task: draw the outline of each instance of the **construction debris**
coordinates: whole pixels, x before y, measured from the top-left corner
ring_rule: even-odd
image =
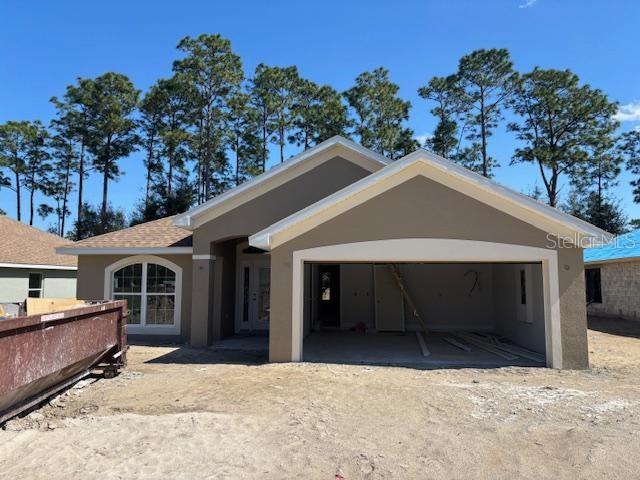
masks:
[[[420,323],[425,334],[428,334],[428,330],[426,324],[424,320],[420,315],[414,302],[406,289],[398,268],[396,264],[390,264],[389,267],[404,298],[409,305],[411,309],[413,314]]]
[[[495,346],[478,338],[472,334],[464,333],[458,333],[455,335],[471,344],[496,355],[507,360],[514,360],[518,358],[518,356],[509,353],[501,350]]]
[[[420,331],[416,331],[416,335],[419,346],[423,356],[426,357],[430,356],[430,352],[427,347],[426,343],[422,334]]]
[[[462,343],[451,337],[443,337],[443,340],[454,346],[455,346],[460,349],[467,352],[471,352],[472,350],[470,347]]]

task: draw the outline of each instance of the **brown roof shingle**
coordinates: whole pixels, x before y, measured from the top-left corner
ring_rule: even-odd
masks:
[[[73,242],[30,226],[12,219],[4,215],[0,215],[0,263],[60,266],[73,267],[77,266],[77,257],[70,255],[64,255],[56,253],[56,247],[73,245]]]
[[[151,248],[174,247],[187,247],[192,246],[192,232],[173,225],[174,215],[157,220],[139,224],[129,228],[100,235],[89,238],[73,243],[71,247],[92,248]]]

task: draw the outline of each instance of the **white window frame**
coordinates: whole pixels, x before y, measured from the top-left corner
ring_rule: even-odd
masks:
[[[105,268],[104,283],[104,298],[113,299],[113,277],[114,273],[124,267],[135,264],[142,264],[141,313],[140,311],[141,324],[127,324],[127,332],[133,334],[158,335],[179,335],[181,322],[182,278],[182,268],[170,261],[161,257],[149,255],[139,255],[124,258],[110,265]],[[146,325],[146,297],[147,265],[151,263],[163,266],[173,271],[176,278],[174,312],[174,321],[173,325]]]
[[[27,297],[32,298],[43,298],[44,284],[44,276],[42,272],[29,272],[27,278]],[[39,275],[40,277],[40,288],[32,288],[29,286],[30,276],[33,275]],[[38,291],[40,296],[36,297],[30,297],[29,293],[32,291]]]

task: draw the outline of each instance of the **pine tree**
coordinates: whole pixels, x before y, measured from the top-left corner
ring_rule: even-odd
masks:
[[[346,106],[342,102],[340,94],[328,85],[320,86],[309,80],[300,79],[294,93],[294,101],[292,109],[294,131],[289,137],[289,142],[302,147],[306,150],[315,145],[336,135],[348,136],[347,132],[351,124]]]
[[[3,176],[3,185],[14,191],[16,195],[16,219],[21,222],[21,193],[31,142],[31,123],[24,121],[10,121],[0,125],[0,166],[8,170],[13,176],[13,185],[8,183],[7,177]]]
[[[77,202],[76,223],[82,223],[84,199],[84,181],[88,177],[89,163],[88,153],[89,135],[89,109],[94,82],[89,79],[78,79],[77,85],[68,86],[62,100],[52,96],[51,101],[56,108],[56,117],[52,122],[55,129],[61,132],[75,143],[78,153],[77,161],[75,165],[75,170],[77,174]]]
[[[481,49],[461,58],[456,75],[457,88],[461,94],[459,99],[464,108],[466,119],[466,126],[469,132],[466,138],[472,142],[471,146],[466,152],[465,162],[486,177],[491,177],[492,168],[498,163],[488,153],[488,139],[502,117],[502,109],[509,100],[517,84],[518,75],[514,72],[508,49]],[[479,151],[479,158],[475,155]]]
[[[569,71],[547,70],[537,68],[523,76],[514,96],[513,108],[523,121],[510,123],[509,127],[525,145],[515,151],[512,163],[532,162],[537,164],[546,190],[549,205],[556,206],[559,200],[560,181],[563,175],[569,175],[592,168],[593,162],[592,152],[609,142],[618,123],[612,119],[617,108],[615,103],[609,102],[605,94],[587,85],[580,86],[578,77]]]
[[[416,146],[412,131],[402,125],[408,119],[411,103],[398,98],[399,86],[390,81],[388,69],[379,68],[371,72],[365,72],[356,77],[356,85],[343,94],[356,115],[355,133],[359,136],[362,145],[392,159],[398,158]]]
[[[458,117],[462,115],[463,109],[461,101],[463,93],[460,88],[457,76],[453,75],[446,77],[433,77],[426,86],[421,87],[417,92],[421,97],[435,103],[435,107],[431,109],[431,113],[439,120],[433,134],[426,142],[425,146],[441,156],[450,159],[454,159],[459,150],[461,140],[458,135]]]
[[[128,78],[121,74],[109,72],[91,81],[92,85],[89,89],[88,108],[88,149],[93,158],[93,167],[103,176],[101,211],[104,233],[109,229],[108,206],[108,189],[109,181],[117,180],[122,173],[117,161],[128,156],[136,150],[139,143],[139,138],[136,133],[136,124],[133,115],[137,106],[139,93]]]
[[[626,162],[626,166],[635,178],[629,183],[633,186],[634,203],[640,203],[640,130],[631,130],[621,135],[618,140],[617,149],[618,152]]]
[[[194,90],[192,112],[196,132],[192,139],[193,153],[197,160],[198,194],[198,203],[202,203],[221,191],[229,184],[228,174],[230,170],[225,152],[227,135],[225,130],[228,114],[228,102],[239,90],[244,77],[240,57],[232,52],[230,41],[218,35],[203,35],[196,38],[186,37],[179,42],[178,47],[185,55],[182,59],[175,61],[173,67],[174,72],[182,75]]]
[[[261,172],[261,144],[259,136],[259,111],[251,105],[249,93],[237,93],[230,101],[230,114],[228,119],[229,145],[235,157],[235,169],[234,181],[237,186],[247,179]]]

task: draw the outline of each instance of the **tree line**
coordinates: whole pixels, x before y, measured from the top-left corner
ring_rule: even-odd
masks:
[[[617,136],[616,105],[601,91],[583,83],[570,71],[536,69],[525,74],[516,71],[506,49],[477,50],[461,58],[457,70],[448,76],[431,78],[417,93],[432,105],[431,114],[438,120],[434,131],[422,146],[407,125],[411,104],[399,97],[399,86],[391,81],[388,69],[380,68],[358,75],[352,87],[343,93],[301,77],[296,66],[278,67],[259,64],[250,78],[245,78],[241,58],[233,52],[230,41],[218,35],[201,35],[182,39],[176,47],[182,56],[173,63],[171,77],[157,80],[143,95],[124,74],[109,72],[93,79],[80,78],[59,97],[51,98],[57,114],[47,127],[40,121],[8,121],[0,126],[0,187],[15,191],[17,220],[24,220],[22,193],[28,193],[28,222],[33,225],[34,215],[56,218],[51,231],[78,239],[122,228],[128,223],[124,213],[109,206],[109,185],[122,175],[121,163],[136,150],[144,153],[143,197],[134,210],[129,223],[135,224],[183,212],[266,170],[271,150],[284,162],[286,148],[307,149],[337,134],[354,138],[364,146],[395,160],[423,146],[490,178],[499,162],[490,154],[491,135],[500,127],[514,133],[519,143],[509,163],[536,163],[545,191],[536,190],[530,193],[616,234],[624,229],[627,221],[611,192],[624,162],[635,177],[640,176],[640,132],[634,131]],[[90,205],[85,198],[85,183],[88,175],[99,175],[102,181],[102,199],[99,205]],[[560,203],[562,181],[566,177],[573,189],[566,202]],[[74,192],[76,213],[72,230],[68,226]],[[42,192],[49,202],[35,205],[35,192]],[[635,200],[640,203],[640,180],[633,183]],[[504,125],[506,112],[511,111],[513,120]]]

